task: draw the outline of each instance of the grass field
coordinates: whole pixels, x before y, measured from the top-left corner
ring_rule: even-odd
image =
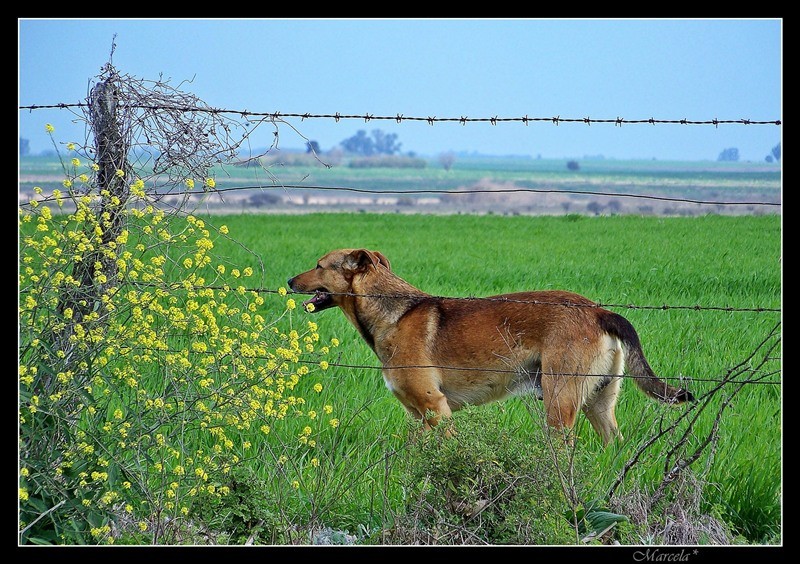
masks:
[[[692,218],[582,217],[401,216],[358,214],[316,214],[298,216],[217,216],[208,221],[228,224],[233,237],[243,245],[223,249],[242,264],[263,260],[263,288],[278,288],[288,277],[310,268],[321,255],[336,247],[365,247],[382,251],[392,262],[394,272],[432,295],[477,296],[528,289],[567,288],[609,305],[781,308],[781,228],[779,216],[729,218],[714,216]],[[398,506],[400,493],[385,464],[385,452],[403,445],[405,412],[384,386],[379,370],[330,368],[323,393],[339,412],[353,415],[339,430],[329,483],[340,484],[332,500],[321,487],[316,493],[330,524],[353,531],[360,525],[378,528],[385,513]],[[718,446],[693,464],[704,484],[702,503],[705,509],[717,508],[734,527],[751,542],[774,541],[781,527],[781,387],[773,385],[750,385],[740,393],[721,421]],[[747,359],[781,319],[778,313],[677,309],[614,308],[636,326],[651,364],[662,377],[686,377],[686,384],[698,397],[712,388],[716,380]],[[674,411],[651,402],[629,383],[624,387],[617,413],[626,441],[604,450],[584,419],[579,425],[579,449],[591,455],[593,476],[583,476],[588,498],[601,494],[636,449],[665,418],[674,417]],[[335,336],[342,340],[340,363],[375,367],[377,360],[340,313],[332,309],[315,316],[323,339]],[[500,425],[509,425],[526,434],[539,426],[524,400],[516,399],[487,407]],[[657,447],[636,468],[626,484],[649,490],[659,483],[665,464]],[[780,382],[780,349],[763,369],[776,371],[769,381]],[[710,414],[697,422],[698,436],[709,429],[714,420]]]
[[[230,237],[215,237],[214,253],[229,271],[234,265],[254,267],[255,275],[246,282],[251,287],[272,290],[285,287],[287,278],[312,267],[320,256],[333,249],[365,247],[385,253],[397,274],[431,295],[478,296],[533,289],[569,289],[606,305],[629,319],[637,329],[650,364],[661,377],[678,379],[698,397],[712,391],[719,380],[735,370],[754,379],[767,375],[768,384],[748,384],[733,398],[726,389],[715,394],[693,425],[682,451],[673,451],[679,432],[666,435],[638,454],[655,432],[680,419],[683,409],[671,409],[645,398],[630,381],[623,388],[616,415],[626,440],[604,448],[584,418],[579,419],[575,455],[581,462],[576,487],[582,501],[601,498],[627,465],[631,468],[619,491],[628,496],[652,494],[678,457],[691,453],[713,429],[719,434],[712,448],[705,448],[692,464],[692,482],[678,484],[677,501],[692,500],[686,513],[718,516],[748,543],[780,543],[782,530],[782,412],[780,343],[765,359],[762,344],[780,324],[780,311],[782,303],[782,246],[780,215],[669,217],[563,215],[559,217],[343,213],[281,214],[218,213],[202,218],[216,228],[226,224]],[[286,479],[291,470],[276,470],[276,460],[295,443],[304,423],[286,419],[267,436],[256,432],[242,436],[254,445],[244,464],[258,478],[258,514],[270,512],[299,539],[304,528],[324,526],[356,534],[366,543],[375,542],[413,505],[403,468],[417,444],[404,410],[386,389],[372,352],[339,312],[333,310],[310,316],[298,308],[291,316],[294,328],[312,320],[319,324],[320,342],[340,339],[333,365],[318,377],[323,386],[319,401],[333,406],[341,425],[320,437],[317,447],[319,470],[310,475],[297,465],[297,485]],[[499,440],[500,429],[511,429],[515,439],[541,440],[543,421],[535,400],[519,398],[479,408],[488,421],[486,441]],[[735,185],[775,191],[773,172],[744,177],[730,170]],[[286,298],[268,292],[258,312],[269,320],[286,310]],[[141,388],[165,390],[163,370],[140,373]],[[186,435],[185,452],[213,449],[214,443]],[[648,543],[641,528],[621,539],[629,543]],[[138,399],[117,398],[126,412],[136,413]],[[683,190],[697,182],[705,172],[692,169]],[[297,393],[312,395],[310,382],[300,381]],[[666,528],[671,515],[647,517]],[[173,339],[182,346],[193,341],[189,333]],[[726,180],[715,178],[716,191]],[[458,413],[455,424],[466,424]],[[714,415],[726,406],[718,421]],[[607,169],[597,174],[617,174]]]

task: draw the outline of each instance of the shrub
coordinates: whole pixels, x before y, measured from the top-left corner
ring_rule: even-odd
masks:
[[[348,165],[351,168],[414,168],[421,169],[427,167],[427,160],[416,157],[393,155],[381,155],[352,159]]]
[[[121,523],[132,521],[156,543],[190,514],[197,498],[224,500],[231,492],[230,473],[246,461],[260,461],[274,434],[286,426],[289,434],[273,442],[295,456],[299,449],[314,449],[318,435],[337,423],[330,406],[312,405],[321,386],[313,374],[328,367],[323,359],[329,349],[320,342],[316,324],[291,325],[296,302],[283,291],[268,301],[251,281],[257,278],[254,267],[234,263],[214,252],[216,240],[229,236],[227,226],[214,227],[191,215],[168,215],[151,201],[141,179],[128,179],[125,170],[116,171],[131,191],[127,204],[96,185],[97,166],[73,158],[64,183],[67,192],[55,191],[20,208],[19,315],[19,531],[21,543],[114,543]]]
[[[494,410],[481,407],[462,410],[454,415],[453,421],[456,432],[453,437],[446,436],[447,422],[431,432],[425,432],[410,445],[403,461],[401,474],[406,494],[406,513],[397,516],[394,527],[390,533],[390,542],[434,544],[568,544],[576,542],[576,532],[563,514],[570,507],[563,484],[569,482],[570,454],[560,437],[551,439],[542,432],[500,427],[493,417]]]

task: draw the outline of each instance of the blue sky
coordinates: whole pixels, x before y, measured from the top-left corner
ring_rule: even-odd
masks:
[[[401,19],[192,19],[140,20],[20,19],[19,24],[19,105],[38,105],[84,101],[90,82],[109,58],[113,35],[117,37],[113,61],[119,72],[145,79],[170,78],[172,84],[192,93],[213,107],[262,112],[359,114],[452,117],[542,117],[546,116],[641,119],[721,119],[782,120],[782,21],[778,19],[671,20]],[[781,139],[782,125],[722,125],[718,126],[567,124],[485,124],[424,123],[315,119],[289,122],[326,150],[362,129],[396,133],[404,151],[433,155],[449,150],[564,158],[598,155],[619,159],[714,160],[723,148],[738,147],[742,160],[761,161]],[[19,111],[20,136],[29,139],[32,153],[51,147],[44,123],[54,124],[57,141],[83,140],[83,128],[71,123],[74,116],[65,110]],[[285,126],[281,129],[280,148],[302,148],[304,139]],[[273,137],[270,128],[260,128],[252,144],[267,146]]]

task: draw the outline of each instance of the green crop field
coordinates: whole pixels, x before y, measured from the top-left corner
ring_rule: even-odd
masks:
[[[699,398],[732,368],[759,360],[750,357],[780,320],[780,313],[723,311],[727,308],[781,308],[781,229],[779,216],[729,218],[714,216],[692,218],[584,217],[401,216],[358,214],[314,214],[298,216],[224,216],[211,219],[214,224],[227,224],[238,244],[224,250],[242,263],[263,262],[263,288],[280,288],[288,277],[312,267],[320,256],[334,248],[366,247],[384,252],[397,274],[428,293],[452,296],[477,296],[530,289],[570,289],[602,303],[641,306],[698,306],[723,310],[613,308],[635,324],[652,367],[664,377],[685,377],[685,385]],[[705,485],[702,501],[705,509],[716,507],[749,542],[765,542],[776,537],[781,525],[781,386],[753,384],[744,388],[720,420],[718,444],[693,464]],[[326,397],[342,415],[352,414],[340,430],[336,455],[347,458],[340,477],[330,476],[329,481],[348,484],[326,508],[339,520],[335,525],[353,530],[360,524],[380,527],[381,514],[400,503],[382,457],[405,440],[405,412],[384,386],[379,370],[332,367],[324,379]],[[578,425],[579,449],[592,458],[586,496],[601,495],[628,459],[665,416],[672,417],[675,411],[648,400],[629,381],[624,387],[617,413],[625,442],[604,449],[584,419]],[[339,337],[341,364],[375,366],[378,361],[338,310],[328,310],[312,317],[319,325],[322,338]],[[531,416],[524,399],[514,399],[488,407],[496,424],[533,435],[542,422]],[[649,453],[628,481],[646,490],[658,484],[664,463],[657,448]],[[775,371],[768,381],[780,382],[780,348],[762,370]],[[698,436],[713,425],[713,413],[696,422]]]

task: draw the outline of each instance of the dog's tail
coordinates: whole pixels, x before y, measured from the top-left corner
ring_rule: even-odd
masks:
[[[631,323],[622,316],[612,312],[601,310],[599,320],[601,328],[607,332],[618,337],[623,344],[625,354],[626,372],[636,383],[639,388],[649,396],[664,402],[672,404],[695,401],[693,394],[685,389],[675,387],[659,379],[655,374],[645,358],[638,335]]]

